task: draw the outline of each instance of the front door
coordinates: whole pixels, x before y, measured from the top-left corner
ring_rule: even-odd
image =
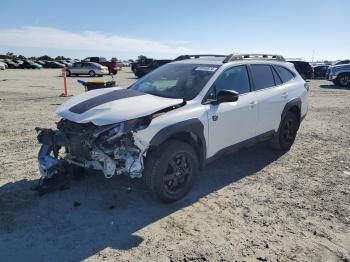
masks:
[[[255,92],[251,91],[249,78],[247,69],[245,65],[241,65],[230,68],[224,71],[218,78],[210,91],[209,96],[216,96],[217,92],[224,89],[229,90],[233,90],[239,93],[238,101],[234,102],[227,102],[216,105],[210,104],[210,107],[208,111],[209,135],[208,157],[210,157],[221,150],[254,137],[256,132],[257,116],[257,101]]]

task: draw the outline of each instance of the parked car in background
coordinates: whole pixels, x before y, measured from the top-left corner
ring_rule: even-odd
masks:
[[[66,66],[56,61],[46,61],[45,68],[63,68]]]
[[[41,69],[42,67],[42,66],[30,60],[25,60],[20,66],[20,68],[25,69]]]
[[[313,67],[314,73],[314,78],[325,78],[326,76],[327,69],[329,68],[329,65],[317,65]]]
[[[5,61],[5,59],[0,59],[0,61],[5,67],[6,70],[8,67],[8,65]]]
[[[135,73],[136,68],[139,66],[144,66],[148,65],[153,61],[155,60],[150,58],[146,58],[144,59],[136,60],[136,61],[131,63],[130,66],[131,64],[131,70]]]
[[[303,79],[312,79],[314,76],[313,68],[312,67],[308,62],[302,61],[287,61],[294,64],[294,66]]]
[[[106,61],[108,60],[104,57],[88,57],[84,59],[83,58],[82,62],[92,62],[100,64],[108,68],[109,72],[109,73],[114,75],[117,74],[118,70],[119,70],[123,67],[122,63],[118,62],[119,61],[115,58],[112,58],[111,61]]]
[[[131,65],[130,61],[122,61],[123,68],[124,67],[129,67]]]
[[[350,86],[350,64],[342,64],[340,65],[330,66],[327,71],[326,75],[326,79],[333,82],[334,84],[339,86],[344,87]]]
[[[337,62],[333,65],[341,65],[346,64],[350,64],[350,60],[342,60]]]
[[[58,62],[66,67],[71,66],[72,66],[72,63],[69,62],[64,60],[59,60],[55,62]]]
[[[153,60],[149,65],[141,66],[137,66],[134,72],[135,75],[140,78],[157,68],[163,65],[171,62],[173,60]]]
[[[69,76],[76,75],[74,76],[83,75],[88,75],[91,77],[100,76],[109,74],[109,70],[107,67],[97,63],[91,62],[79,62],[75,63],[71,66],[67,67],[66,71],[66,75]]]
[[[44,68],[46,64],[46,62],[42,60],[38,60],[34,62],[37,62],[35,63],[42,65]]]
[[[0,62],[0,70],[5,70],[6,68],[6,64],[4,62]]]
[[[13,61],[19,64],[19,65],[23,63],[24,61],[20,59],[13,59]]]
[[[7,67],[11,69],[20,68],[20,65],[12,60],[10,59],[5,59],[5,63],[9,66]]]

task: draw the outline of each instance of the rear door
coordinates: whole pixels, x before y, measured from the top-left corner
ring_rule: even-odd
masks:
[[[71,72],[75,74],[81,74],[82,72],[82,63],[75,63],[72,71]]]
[[[89,63],[82,63],[81,72],[83,74],[89,74],[89,72],[91,69],[91,64]]]
[[[256,134],[259,135],[278,129],[279,123],[281,118],[281,114],[284,107],[288,98],[288,94],[286,86],[284,86],[282,81],[275,70],[271,65],[267,64],[253,64],[249,67],[251,68],[252,78],[254,82],[257,97],[258,105],[258,115],[257,130]]]

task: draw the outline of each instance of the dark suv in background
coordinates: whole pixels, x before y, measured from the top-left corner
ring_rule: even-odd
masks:
[[[341,65],[346,64],[350,64],[350,60],[348,59],[344,60],[342,60],[335,63],[334,65]]]
[[[150,63],[154,61],[154,59],[149,58],[145,58],[143,59],[137,60],[129,65],[131,65],[131,70],[135,73],[136,68],[140,66],[145,66],[150,64],[152,64]]]
[[[325,78],[326,76],[327,69],[329,68],[329,65],[317,65],[313,67],[314,73],[314,78],[316,79]]]
[[[294,64],[294,66],[303,79],[313,79],[314,77],[314,72],[313,68],[308,62],[302,61],[287,61]]]
[[[153,60],[149,65],[139,66],[135,68],[134,74],[139,78],[140,78],[145,75],[157,68],[165,64],[172,62],[172,60]]]

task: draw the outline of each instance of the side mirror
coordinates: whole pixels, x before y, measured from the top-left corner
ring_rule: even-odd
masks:
[[[217,94],[216,104],[218,104],[226,102],[233,102],[237,101],[239,97],[239,93],[235,91],[231,90],[220,90]]]

